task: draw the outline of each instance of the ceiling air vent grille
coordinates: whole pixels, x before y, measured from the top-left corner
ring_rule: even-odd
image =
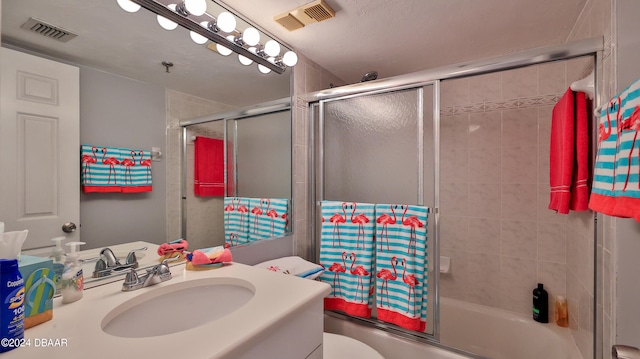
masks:
[[[274,20],[290,31],[298,29],[310,24],[326,20],[335,17],[335,11],[328,6],[323,0],[316,0],[312,2],[301,6],[274,17]]]
[[[325,20],[329,19],[335,16],[335,13],[329,8],[324,3],[320,2],[304,9],[305,14],[319,22]]]
[[[66,42],[76,37],[77,35],[71,32],[60,27],[49,24],[40,20],[33,18],[31,18],[20,27],[24,29],[35,32],[39,34],[62,42]]]
[[[284,27],[288,30],[291,31],[304,27],[305,25],[298,20],[292,15],[289,13],[285,13],[275,17],[274,20]]]

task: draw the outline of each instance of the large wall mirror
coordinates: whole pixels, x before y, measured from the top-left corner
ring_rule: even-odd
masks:
[[[158,244],[180,238],[183,232],[182,214],[182,132],[181,121],[217,113],[222,113],[290,97],[291,68],[280,75],[272,72],[268,74],[260,73],[255,64],[243,67],[235,53],[225,57],[204,45],[198,45],[191,41],[188,30],[179,27],[171,32],[158,26],[156,15],[144,9],[133,14],[123,11],[114,0],[27,0],[13,1],[3,0],[1,34],[4,47],[80,67],[80,144],[146,149],[158,146],[163,154],[153,164],[153,191],[145,193],[122,194],[110,193],[81,193],[79,198],[80,216],[76,239],[86,242],[84,249],[100,248],[136,241],[144,241]],[[31,18],[76,34],[75,38],[63,42],[20,27]],[[27,238],[25,249],[49,246],[48,238]],[[219,243],[205,236],[196,243],[198,247],[212,246]],[[281,159],[281,164],[289,169],[289,192],[291,160],[289,156]],[[69,175],[78,176],[81,169],[79,156],[68,160],[78,162],[78,171]],[[249,25],[244,19],[238,19],[237,30]],[[49,238],[66,235],[61,233],[50,233]],[[0,202],[0,206],[10,206],[14,204]],[[284,130],[290,138],[290,126]],[[7,226],[7,231],[20,229]],[[253,127],[248,119],[245,125]],[[211,2],[209,6],[222,6]],[[286,120],[290,125],[290,113]]]

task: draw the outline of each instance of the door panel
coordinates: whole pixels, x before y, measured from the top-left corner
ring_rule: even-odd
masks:
[[[6,231],[29,229],[29,234],[23,249],[37,248],[51,245],[50,239],[57,236],[65,236],[69,239],[79,240],[79,229],[72,233],[67,234],[62,231],[62,225],[66,222],[72,222],[79,226],[79,68],[8,49],[1,48],[2,64],[0,79],[1,116],[0,124],[0,221],[5,222]]]

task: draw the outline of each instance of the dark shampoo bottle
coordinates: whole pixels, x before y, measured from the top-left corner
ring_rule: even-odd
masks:
[[[538,287],[533,290],[533,320],[543,323],[548,323],[548,295],[547,291],[543,288],[543,284],[538,283]]]

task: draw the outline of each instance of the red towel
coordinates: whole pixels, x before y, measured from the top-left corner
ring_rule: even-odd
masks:
[[[224,196],[224,191],[225,187],[224,180],[224,144],[223,140],[200,137],[196,137],[194,142],[195,146],[194,163],[194,193],[198,196]]]
[[[552,118],[550,148],[550,202],[548,208],[563,214],[568,214],[570,210],[583,211],[588,209],[588,192],[589,160],[588,148],[589,144],[588,128],[587,101],[584,93],[580,92],[575,93],[569,88],[553,109]]]

